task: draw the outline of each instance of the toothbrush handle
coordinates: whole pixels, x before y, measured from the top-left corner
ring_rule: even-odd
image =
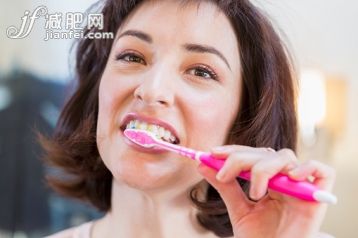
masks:
[[[278,174],[271,178],[268,185],[268,187],[271,189],[288,195],[302,199],[308,201],[316,201],[313,195],[318,189],[316,186],[309,182],[303,181],[296,181],[283,174]],[[223,167],[225,160],[221,159],[217,159],[209,153],[201,153],[199,156],[199,160],[204,164],[218,171]],[[238,177],[250,181],[251,173],[248,171],[244,171],[239,174]]]
[[[178,154],[182,155],[182,156],[190,158],[194,160],[196,159],[197,151],[196,151],[192,149],[180,146],[166,142],[160,140],[156,140],[156,145],[161,147]]]

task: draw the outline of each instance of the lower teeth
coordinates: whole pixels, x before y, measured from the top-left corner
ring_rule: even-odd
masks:
[[[156,138],[157,138],[163,141],[171,143],[175,143],[173,142],[175,141],[167,140],[164,138],[156,136]]]

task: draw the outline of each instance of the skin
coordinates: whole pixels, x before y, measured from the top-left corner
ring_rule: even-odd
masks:
[[[329,191],[333,183],[333,173],[330,168],[317,162],[299,165],[295,161],[295,155],[288,149],[274,152],[261,148],[242,147],[236,144],[212,151],[220,156],[224,155],[228,157],[218,179],[214,171],[193,161],[168,152],[157,154],[141,152],[128,145],[120,131],[120,124],[126,114],[133,112],[159,119],[171,124],[177,130],[181,145],[200,150],[209,150],[218,145],[222,145],[238,111],[241,84],[239,48],[236,37],[228,19],[216,6],[205,2],[201,3],[198,9],[196,3],[181,7],[174,1],[146,1],[128,17],[126,21],[119,29],[100,83],[99,96],[99,109],[97,129],[97,144],[102,159],[113,175],[112,200],[112,208],[105,217],[95,222],[92,232],[92,237],[216,237],[214,234],[200,227],[195,218],[195,209],[187,195],[192,187],[205,179],[217,189],[222,196],[227,206],[236,237],[267,237],[268,233],[275,237],[295,237],[291,234],[300,234],[299,238],[315,236],[323,219],[325,206],[303,202],[270,192],[263,199],[256,203],[250,202],[243,194],[235,179],[235,175],[243,169],[252,169],[253,175],[251,197],[259,199],[265,194],[267,187],[267,180],[278,172],[287,172],[295,169],[297,179],[303,179],[310,175],[316,177],[315,184]],[[193,52],[182,46],[186,44],[198,44],[212,47],[219,51],[226,60],[212,53]],[[149,35],[152,39],[151,43],[132,35],[122,35],[129,30],[135,30]],[[197,68],[206,65],[218,76],[214,77],[206,69]],[[128,56],[128,52],[136,55]]]

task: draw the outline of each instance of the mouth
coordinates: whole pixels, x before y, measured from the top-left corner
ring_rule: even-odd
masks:
[[[179,144],[180,142],[176,132],[172,126],[165,122],[157,119],[138,115],[139,114],[132,113],[128,113],[122,122],[120,128],[123,132],[126,129],[136,129],[148,131],[152,133],[156,138],[173,144]]]

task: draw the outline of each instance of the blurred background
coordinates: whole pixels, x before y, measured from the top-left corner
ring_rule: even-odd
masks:
[[[45,167],[40,159],[41,151],[34,134],[34,130],[39,130],[48,135],[52,132],[65,99],[71,92],[73,73],[73,55],[69,53],[74,39],[51,39],[45,42],[45,19],[39,19],[28,36],[22,39],[11,39],[6,36],[6,29],[10,26],[20,27],[25,11],[33,12],[39,6],[44,5],[50,14],[84,13],[94,0],[59,1],[14,0],[10,1],[1,0],[0,17],[0,237],[40,237],[57,231],[102,216],[99,212],[85,204],[55,194],[44,184],[44,174],[57,172]],[[257,0],[253,1],[266,12],[280,31],[294,57],[300,82],[300,92],[298,101],[300,126],[300,138],[298,154],[301,160],[316,159],[332,165],[337,171],[337,182],[333,192],[339,197],[338,205],[330,206],[322,230],[337,237],[348,238],[356,237],[358,207],[354,203],[358,195],[358,106],[358,29],[358,2],[354,0],[339,1],[335,0]]]

